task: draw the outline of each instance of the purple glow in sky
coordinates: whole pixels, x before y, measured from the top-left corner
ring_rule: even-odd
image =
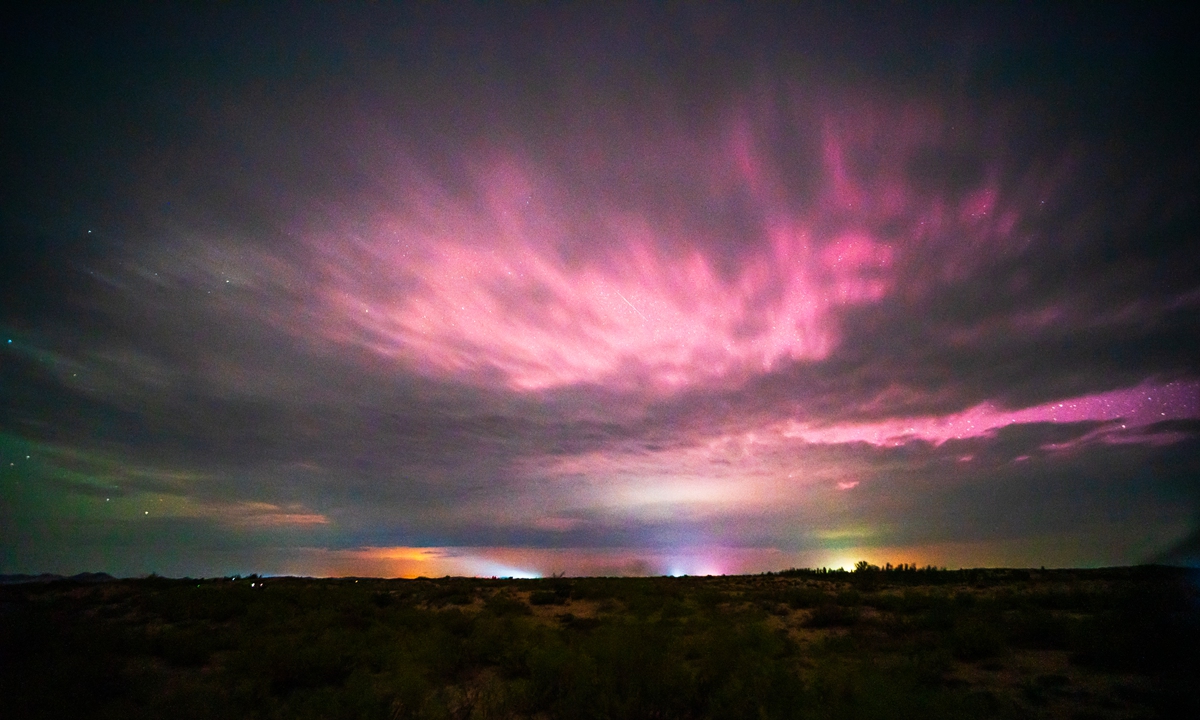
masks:
[[[32,12],[14,20],[5,49],[5,147],[18,171],[3,186],[0,324],[0,571],[477,575],[730,573],[868,561],[947,565],[1085,565],[1195,561],[1200,520],[1200,258],[1195,96],[1191,37],[1164,13],[1131,9],[887,8],[875,14],[830,7],[714,6],[371,8],[311,5],[270,21],[247,8],[82,10],[67,19]]]
[[[1137,433],[1148,426],[1172,420],[1185,420],[1200,417],[1200,382],[1174,382],[1159,386],[1148,384],[1014,410],[1002,410],[987,402],[952,415],[894,418],[881,422],[812,428],[797,422],[783,431],[783,436],[801,439],[809,443],[834,444],[863,442],[879,446],[896,446],[912,440],[923,440],[939,446],[948,441],[988,436],[997,429],[1016,424],[1043,423],[1079,423],[1097,421],[1106,423],[1088,436],[1110,442],[1131,441],[1135,438],[1145,441],[1183,439],[1174,434],[1156,435]]]

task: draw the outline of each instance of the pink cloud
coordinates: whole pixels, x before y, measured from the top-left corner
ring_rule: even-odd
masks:
[[[1200,382],[1175,382],[1164,385],[1143,384],[1136,387],[1079,397],[1017,410],[1006,410],[986,402],[952,415],[896,418],[870,423],[851,423],[828,426],[793,421],[784,431],[782,435],[816,444],[835,444],[863,442],[879,446],[897,446],[917,439],[939,445],[949,440],[986,436],[1007,425],[1030,423],[1065,423],[1094,421],[1109,422],[1113,424],[1092,435],[1114,442],[1140,441],[1128,432],[1160,421],[1200,417]],[[1156,435],[1143,437],[1150,441],[1164,439]],[[1172,438],[1183,439],[1176,432]]]
[[[607,250],[579,260],[565,260],[552,239],[566,224],[548,208],[536,208],[521,222],[509,220],[509,211],[497,208],[486,214],[456,213],[459,226],[425,238],[420,249],[371,241],[362,244],[374,267],[367,288],[341,271],[324,291],[329,314],[326,330],[340,339],[355,341],[424,372],[463,377],[498,373],[511,388],[530,390],[579,383],[643,381],[666,388],[743,373],[768,370],[787,360],[819,360],[837,343],[833,309],[846,304],[876,301],[886,294],[889,282],[876,272],[889,264],[891,248],[862,234],[836,239],[817,254],[807,228],[782,224],[770,231],[770,248],[745,256],[733,277],[722,276],[713,257],[698,248],[680,250],[687,242],[646,219],[610,215],[598,220],[594,232],[612,239]],[[380,279],[385,286],[412,288],[405,292],[378,292]],[[415,231],[401,222],[396,234],[412,237]],[[512,214],[527,212],[514,205]]]
[[[881,302],[897,291],[902,259],[911,251],[936,249],[944,267],[922,283],[961,274],[985,246],[1011,230],[1015,218],[989,180],[957,199],[918,193],[906,180],[911,157],[938,142],[940,124],[928,112],[908,111],[897,123],[885,113],[869,110],[832,116],[823,134],[824,184],[806,206],[798,206],[770,155],[759,149],[769,131],[739,115],[732,129],[714,132],[716,139],[679,136],[668,175],[695,178],[699,203],[745,199],[754,218],[743,228],[720,227],[689,206],[652,211],[603,194],[581,198],[578,180],[572,185],[519,156],[497,155],[475,166],[474,183],[454,193],[432,181],[411,177],[400,181],[394,210],[358,233],[311,239],[321,275],[310,310],[319,337],[365,347],[378,356],[423,374],[526,391],[589,383],[667,391],[701,383],[739,380],[792,363],[824,360],[840,343],[839,314],[849,306]],[[883,148],[878,167],[852,168],[848,160],[860,147]],[[630,158],[629,172],[653,172]],[[566,158],[569,166],[590,167],[579,158]],[[581,138],[580,147],[596,146],[595,139]],[[910,282],[901,290],[909,294],[920,291]]]

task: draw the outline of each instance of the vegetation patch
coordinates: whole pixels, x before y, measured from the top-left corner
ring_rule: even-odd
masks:
[[[1087,571],[966,571],[866,566],[853,573],[801,570],[756,576],[701,578],[551,578],[546,580],[229,578],[197,581],[156,578],[95,583],[55,582],[0,586],[0,685],[8,717],[273,718],[829,718],[1200,717],[1194,678],[1200,675],[1196,574],[1158,567]]]

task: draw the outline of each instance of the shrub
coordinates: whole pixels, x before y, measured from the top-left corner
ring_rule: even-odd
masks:
[[[845,607],[859,607],[862,603],[862,596],[860,592],[854,589],[849,589],[838,594],[836,601],[838,605]]]
[[[1028,608],[1016,616],[1009,625],[1009,640],[1020,647],[1039,649],[1056,650],[1066,649],[1069,645],[1071,630],[1071,621],[1059,614],[1038,608]]]
[[[539,590],[531,593],[529,600],[529,605],[561,605],[566,603],[566,598],[553,591],[547,590]]]
[[[806,609],[816,607],[825,603],[828,601],[828,595],[820,589],[809,587],[792,588],[784,592],[781,599],[784,602],[794,609]]]
[[[972,662],[997,657],[1004,649],[1004,640],[999,630],[994,624],[976,620],[970,620],[956,626],[953,634],[952,645],[955,656],[961,660]]]
[[[805,622],[805,626],[813,628],[843,627],[855,625],[860,620],[860,609],[856,607],[846,607],[829,603],[816,607]]]
[[[150,639],[150,650],[172,665],[180,667],[199,667],[207,664],[212,653],[222,647],[220,634],[200,628],[178,629],[173,628],[162,631]]]
[[[497,593],[485,601],[484,606],[486,610],[497,616],[510,616],[531,615],[532,611],[528,605],[520,599],[505,593]]]

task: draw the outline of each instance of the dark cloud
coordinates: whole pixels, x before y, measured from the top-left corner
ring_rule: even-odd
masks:
[[[1156,556],[1195,531],[1200,381],[1194,369],[1200,326],[1200,202],[1189,24],[1165,11],[983,8],[692,8],[351,9],[313,4],[282,17],[245,8],[54,8],[9,16],[2,62],[6,175],[0,213],[0,518],[5,524],[5,569],[216,572],[265,568],[386,571],[387,548],[429,548],[440,570],[481,573],[506,547],[521,562],[666,572],[670,554],[729,547],[793,555],[729,555],[728,569],[835,560],[842,550],[883,548],[929,562],[1039,562],[1039,551],[1071,563],[1132,562]]]

